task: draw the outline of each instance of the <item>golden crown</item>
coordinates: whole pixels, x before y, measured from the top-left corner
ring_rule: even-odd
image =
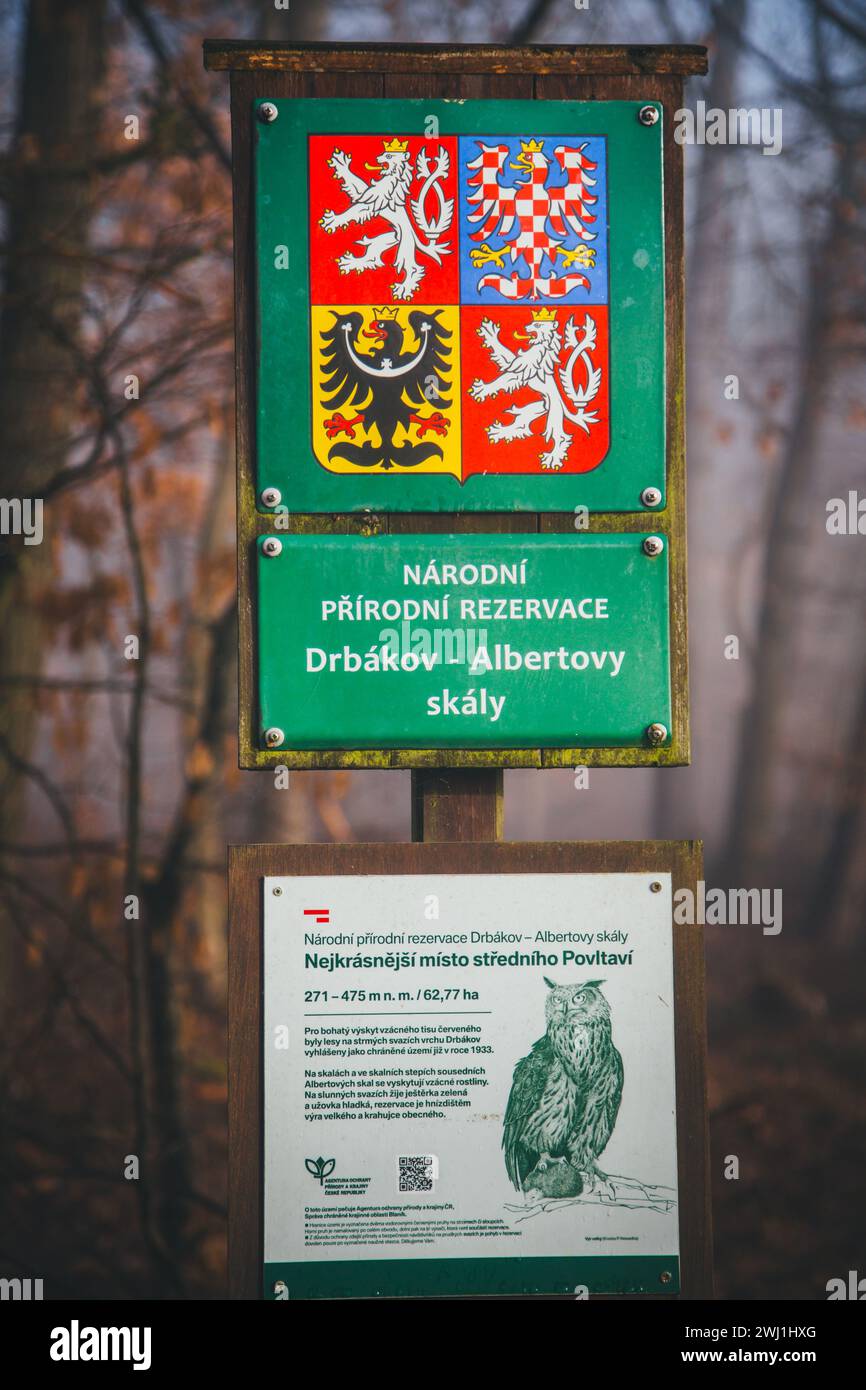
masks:
[[[398,308],[395,306],[383,306],[380,308],[374,306],[373,311],[374,319],[396,320],[398,313]]]
[[[531,139],[527,142],[521,141],[521,151],[527,154],[531,153],[542,152],[543,148],[543,141]]]
[[[408,139],[402,140],[398,137],[395,137],[391,140],[384,140],[383,147],[385,153],[406,153],[408,150]]]
[[[533,310],[531,316],[534,321],[545,322],[556,321],[556,308],[542,308],[537,310]]]

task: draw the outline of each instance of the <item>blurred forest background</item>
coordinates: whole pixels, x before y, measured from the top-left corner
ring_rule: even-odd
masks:
[[[0,567],[0,1001],[0,1187],[0,1274],[45,1278],[46,1297],[221,1297],[225,1287],[225,847],[228,841],[409,838],[408,773],[292,774],[290,790],[236,767],[232,282],[227,82],[202,70],[203,37],[418,41],[703,42],[710,47],[710,76],[686,84],[689,105],[781,108],[785,147],[776,158],[747,146],[687,147],[688,379],[693,766],[678,771],[592,771],[588,790],[576,790],[571,772],[506,773],[508,838],[704,837],[708,884],[784,889],[784,929],[777,937],[750,926],[707,928],[718,1293],[729,1297],[824,1298],[826,1280],[864,1266],[864,946],[866,730],[866,536],[827,533],[827,500],[866,490],[864,462],[866,10],[861,0],[593,0],[581,11],[569,0],[293,0],[288,14],[264,0],[0,0],[0,190],[4,199],[0,366],[1,496],[45,498],[45,543],[4,539]],[[139,1181],[123,1179],[127,1154],[142,1157]],[[722,1178],[728,1154],[740,1157],[739,1181]],[[138,660],[125,659],[127,635],[139,636]],[[124,915],[127,895],[141,899],[139,919]],[[739,399],[725,398],[728,376],[739,377]]]

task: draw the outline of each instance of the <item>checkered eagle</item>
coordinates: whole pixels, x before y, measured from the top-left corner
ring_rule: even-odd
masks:
[[[472,171],[469,182],[470,223],[480,224],[471,239],[483,243],[470,251],[470,259],[476,270],[491,264],[505,272],[507,254],[513,267],[509,275],[488,271],[478,280],[478,290],[490,286],[508,299],[562,298],[577,287],[590,288],[589,278],[579,272],[568,273],[574,265],[589,267],[595,264],[595,250],[584,243],[597,239],[590,226],[596,220],[591,208],[598,200],[591,190],[596,184],[591,172],[598,166],[585,155],[586,143],[576,147],[557,145],[552,153],[566,179],[565,185],[551,186],[552,165],[542,138],[521,141],[521,150],[509,167],[526,173],[512,185],[501,181],[510,151],[507,145],[487,145],[479,140],[480,154],[466,166]],[[578,245],[566,248],[576,237]],[[491,247],[490,238],[501,244]]]

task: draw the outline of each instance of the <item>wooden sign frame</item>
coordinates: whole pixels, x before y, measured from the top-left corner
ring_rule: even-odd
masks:
[[[695,893],[702,871],[702,847],[693,841],[577,843],[465,843],[235,846],[229,849],[229,979],[228,990],[229,1180],[229,1297],[252,1300],[262,1298],[263,1244],[263,1121],[263,878],[286,875],[583,873],[670,872],[673,891],[684,887]],[[713,1294],[708,1122],[706,1096],[706,1038],[703,927],[673,924],[674,1023],[677,1146],[679,1185],[681,1298],[710,1298]]]
[[[683,78],[707,72],[706,49],[695,46],[541,46],[505,48],[495,46],[266,44],[217,40],[204,43],[205,67],[231,73],[235,265],[240,693],[239,762],[243,768],[463,768],[683,765],[690,759],[687,662],[683,311],[683,149],[673,140],[674,114],[683,104]],[[262,750],[254,726],[257,684],[255,664],[254,573],[256,538],[274,529],[273,517],[257,510],[255,490],[255,351],[252,177],[252,119],[256,98],[365,97],[494,98],[655,101],[664,107],[666,367],[666,505],[651,515],[670,543],[670,654],[672,678],[672,724],[669,740],[661,746],[463,749],[400,749]],[[447,533],[574,533],[572,513],[535,513],[291,515],[282,518],[288,531],[356,535]],[[645,532],[649,513],[591,514],[587,531]]]

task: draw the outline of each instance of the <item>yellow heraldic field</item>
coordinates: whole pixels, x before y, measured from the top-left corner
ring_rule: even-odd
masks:
[[[449,474],[461,478],[461,446],[459,305],[381,305],[377,306],[333,305],[311,307],[312,405],[312,446],[316,459],[327,470],[342,474]]]

